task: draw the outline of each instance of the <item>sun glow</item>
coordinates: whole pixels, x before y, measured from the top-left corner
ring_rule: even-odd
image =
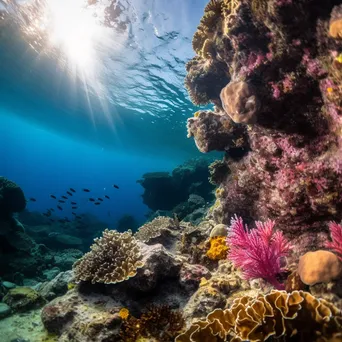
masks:
[[[51,45],[58,48],[64,53],[66,58],[72,63],[81,68],[90,68],[95,61],[96,57],[96,49],[95,45],[96,41],[99,37],[99,27],[93,14],[85,8],[84,0],[47,0],[46,9],[43,21],[48,38]]]

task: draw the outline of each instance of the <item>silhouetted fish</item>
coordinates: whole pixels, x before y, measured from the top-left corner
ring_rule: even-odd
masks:
[[[78,207],[77,206],[73,206],[72,209],[77,209]]]
[[[70,188],[70,191],[75,193],[76,191],[72,188]]]
[[[50,219],[49,218],[50,222],[55,222],[55,220],[51,218]]]
[[[53,212],[56,211],[52,208],[48,209]]]
[[[58,206],[56,207],[60,210],[62,210],[64,209],[60,206]]]
[[[103,199],[102,198],[98,198],[99,201],[103,202]]]
[[[34,198],[29,198],[29,201],[34,202],[36,202],[36,199]]]
[[[71,202],[72,205],[76,205],[78,203],[74,202]]]
[[[108,211],[108,215],[110,218],[111,215],[110,211]]]
[[[67,191],[67,194],[71,196],[73,196],[73,194],[71,192]]]
[[[77,219],[82,219],[82,217],[80,216],[76,216]]]
[[[93,198],[89,198],[89,201],[94,202],[95,202],[95,199]]]
[[[98,205],[102,204],[100,203],[102,202],[96,202],[93,204]]]
[[[42,215],[47,217],[51,216],[47,214],[48,213],[43,213]]]
[[[77,216],[76,213],[72,212],[72,215]]]
[[[105,195],[105,198],[109,199],[111,198],[107,195]]]
[[[85,192],[90,192],[90,190],[85,188],[86,189],[81,189]]]
[[[62,200],[58,200],[59,203],[64,203],[66,202]]]
[[[115,184],[112,186],[117,189],[119,189],[119,186]]]
[[[65,196],[61,196],[62,198],[67,199],[69,198]]]
[[[50,195],[51,198],[56,199],[56,196],[52,195]]]

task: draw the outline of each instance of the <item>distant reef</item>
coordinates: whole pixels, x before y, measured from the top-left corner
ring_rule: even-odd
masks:
[[[204,209],[201,215],[189,216],[196,210],[207,207],[213,201],[214,197],[213,191],[215,186],[211,184],[209,178],[210,174],[209,170],[209,166],[213,158],[194,158],[179,166],[174,169],[171,174],[168,172],[153,172],[144,174],[141,179],[137,181],[144,188],[144,192],[142,196],[144,203],[152,210],[152,214],[148,215],[150,219],[161,214],[171,216],[175,214],[182,220],[188,216],[188,220],[198,220],[198,218],[202,218],[204,214]]]

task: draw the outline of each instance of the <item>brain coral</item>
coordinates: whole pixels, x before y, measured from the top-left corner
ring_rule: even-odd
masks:
[[[103,236],[94,240],[95,242],[91,247],[91,251],[87,253],[73,265],[76,281],[90,281],[93,283],[99,283],[112,284],[124,281],[125,280],[136,275],[137,269],[143,266],[141,254],[136,240],[132,235],[131,231],[120,233],[116,231],[107,229],[103,232]]]
[[[19,212],[24,210],[26,206],[26,200],[23,192],[21,188],[15,183],[9,180],[4,177],[0,177],[0,217],[7,218],[15,212]]]
[[[291,341],[301,340],[302,341],[317,341],[321,338],[331,338],[338,335],[342,330],[342,313],[332,304],[322,299],[317,299],[308,292],[298,291],[293,291],[291,294],[284,291],[273,291],[266,295],[260,294],[255,298],[247,296],[236,299],[229,310],[216,309],[208,315],[206,320],[200,321],[193,323],[187,331],[176,338],[176,342],[189,342],[204,341],[208,342],[231,341],[256,341],[261,342],[269,339],[281,341],[288,340],[291,336]]]

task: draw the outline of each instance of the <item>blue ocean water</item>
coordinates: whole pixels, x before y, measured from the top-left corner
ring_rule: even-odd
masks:
[[[188,98],[183,85],[186,61],[193,56],[191,38],[207,1],[135,1],[110,2],[120,9],[120,16],[116,16],[116,25],[97,24],[100,31],[100,39],[95,37],[91,64],[84,66],[77,63],[63,63],[62,53],[47,53],[33,44],[32,37],[28,37],[25,31],[32,23],[29,18],[22,22],[18,9],[30,5],[31,1],[17,2],[14,7],[2,4],[0,10],[10,18],[15,17],[14,23],[2,25],[0,33],[0,135],[1,153],[0,174],[18,183],[24,191],[27,198],[33,197],[37,201],[28,203],[29,210],[42,212],[55,204],[50,195],[60,196],[71,187],[77,190],[73,197],[78,204],[77,213],[91,213],[112,226],[124,214],[132,214],[141,224],[146,218],[147,207],[142,203],[141,195],[143,190],[136,182],[145,172],[169,171],[186,160],[199,155],[194,143],[186,138],[186,119],[196,110]],[[100,18],[108,1],[98,1],[91,9],[95,22]],[[110,198],[97,207],[88,201],[88,197],[102,197],[107,194]],[[72,207],[66,204],[58,215],[71,218]],[[81,192],[81,188],[90,188],[91,194]],[[62,22],[67,25],[67,9]],[[82,43],[78,49],[82,57]],[[113,188],[113,184],[119,185],[120,189]],[[81,36],[76,45],[83,41]],[[59,44],[58,49],[63,50],[63,46]]]

